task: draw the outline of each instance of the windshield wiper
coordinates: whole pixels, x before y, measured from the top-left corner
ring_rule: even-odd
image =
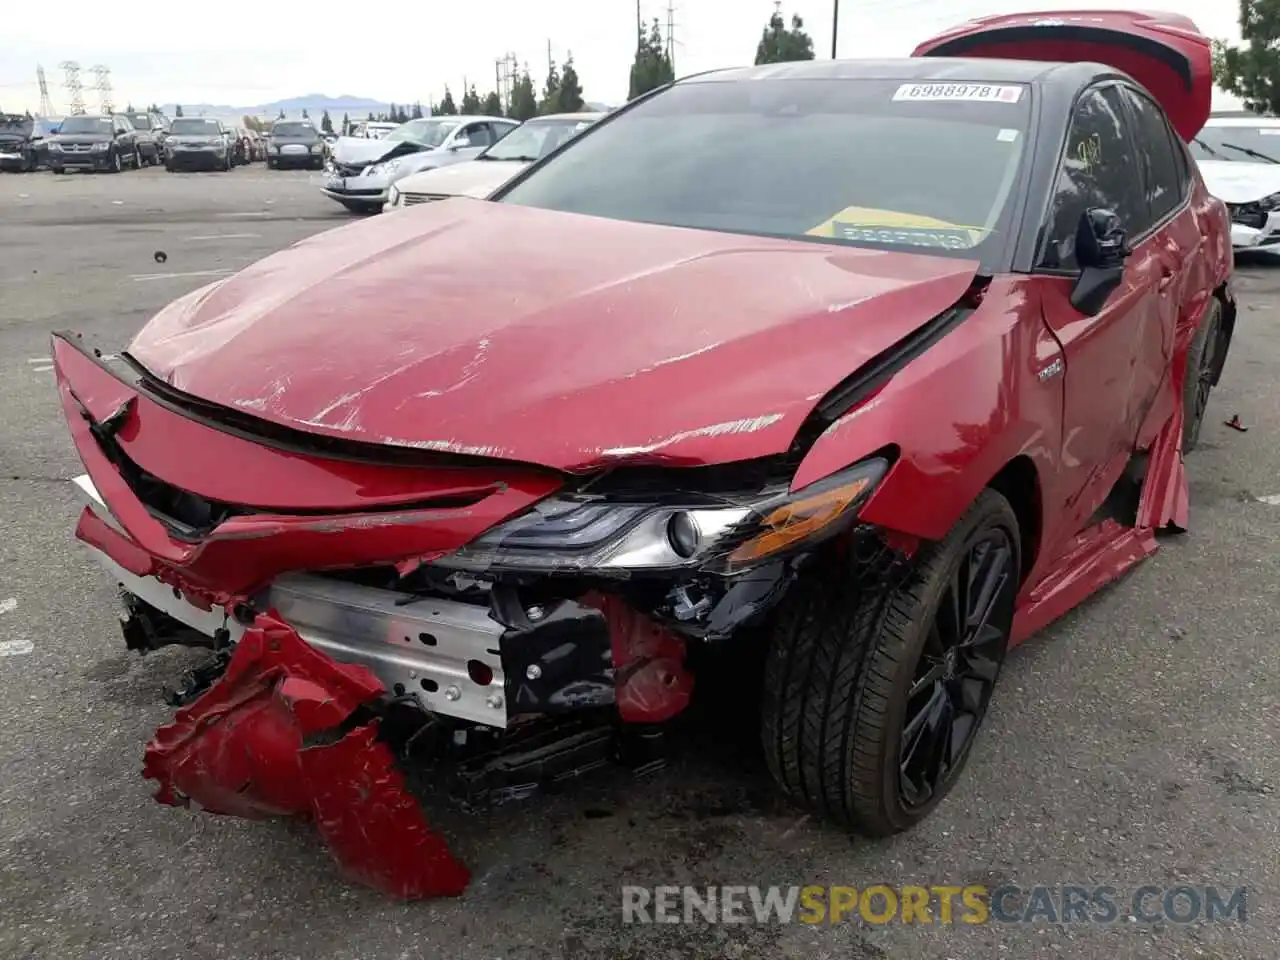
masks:
[[[513,161],[516,162],[534,162],[540,159],[538,156],[523,155],[505,156],[496,156],[482,155],[476,158],[482,160]]]
[[[1274,164],[1280,164],[1280,160],[1250,148],[1223,142],[1221,146],[1231,149],[1236,150],[1248,156]]]
[[[1224,157],[1221,153],[1199,138],[1193,138],[1192,142],[1200,147],[1204,150],[1211,156],[1220,158]]]

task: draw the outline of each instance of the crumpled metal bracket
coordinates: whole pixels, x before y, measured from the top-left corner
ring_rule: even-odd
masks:
[[[361,723],[357,709],[383,694],[381,683],[365,668],[337,663],[308,645],[274,613],[260,616],[238,642],[225,672],[203,695],[178,711],[173,722],[160,728],[145,749],[143,775],[158,782],[157,801],[176,806],[197,806],[209,812],[248,818],[291,817],[313,821],[335,860],[347,875],[390,896],[405,899],[460,895],[469,883],[470,872],[453,857],[442,837],[429,827],[417,802],[407,790],[389,747],[377,739],[377,718]]]

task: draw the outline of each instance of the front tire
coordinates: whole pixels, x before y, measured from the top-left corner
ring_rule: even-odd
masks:
[[[1211,390],[1215,383],[1220,363],[1218,354],[1222,348],[1221,326],[1222,310],[1221,303],[1216,297],[1211,299],[1211,305],[1203,319],[1188,351],[1183,390],[1183,453],[1189,452],[1195,449],[1198,444]]]
[[[820,814],[866,835],[887,836],[909,829],[932,812],[957,782],[982,722],[1008,646],[1021,565],[1017,518],[1009,504],[997,491],[985,490],[943,540],[923,547],[898,577],[858,556],[856,544],[849,557],[833,558],[800,582],[781,606],[767,655],[762,710],[762,738],[769,769],[786,794]]]
[[[120,153],[116,150],[112,150],[111,154],[109,158],[108,172],[113,173],[120,173],[123,168],[123,162]]]

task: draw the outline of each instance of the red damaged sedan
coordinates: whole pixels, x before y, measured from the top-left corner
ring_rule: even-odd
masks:
[[[160,800],[236,815],[309,817],[351,874],[399,897],[460,892],[468,877],[404,787],[396,757],[406,753],[479,796],[612,759],[638,756],[695,699],[697,674],[760,651],[760,739],[777,784],[798,802],[868,835],[892,835],[924,818],[957,782],[1009,649],[1156,549],[1156,531],[1186,526],[1185,452],[1193,447],[1236,322],[1228,214],[1207,192],[1185,147],[1209,115],[1209,43],[1183,17],[1109,13],[993,17],[947,32],[903,60],[783,64],[702,74],[637,99],[523,173],[490,202],[453,199],[317,235],[170,304],[141,331],[116,366],[63,335],[52,346],[63,406],[87,473],[78,482],[88,501],[77,529],[123,592],[127,645],[143,651],[174,643],[211,647],[211,659],[171,696],[179,712],[145,749]]]

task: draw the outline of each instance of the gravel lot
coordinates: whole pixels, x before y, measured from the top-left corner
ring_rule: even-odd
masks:
[[[921,829],[885,844],[852,840],[778,803],[748,737],[709,737],[660,773],[641,780],[603,777],[565,792],[476,815],[438,814],[476,878],[463,899],[403,906],[341,882],[307,828],[208,817],[155,804],[139,774],[142,744],[169,715],[157,692],[192,660],[188,651],[127,655],[115,624],[111,590],[71,536],[76,508],[67,482],[80,468],[59,414],[47,357],[49,330],[71,328],[118,352],[153,311],[187,290],[349,217],[319,194],[315,175],[271,172],[257,165],[227,174],[168,175],[158,169],[113,176],[0,175],[0,654],[0,956],[20,958],[456,958],[950,958],[1192,958],[1271,960],[1280,956],[1280,752],[1275,739],[1280,726],[1280,506],[1258,499],[1280,493],[1280,266],[1241,264],[1242,313],[1224,385],[1215,395],[1202,449],[1190,458],[1193,528],[1125,579],[1012,655],[987,728],[959,789]],[[978,927],[837,925],[623,926],[620,884],[877,884],[1201,885],[1248,886],[1248,923],[991,924]],[[1238,412],[1248,433],[1222,425]]]

